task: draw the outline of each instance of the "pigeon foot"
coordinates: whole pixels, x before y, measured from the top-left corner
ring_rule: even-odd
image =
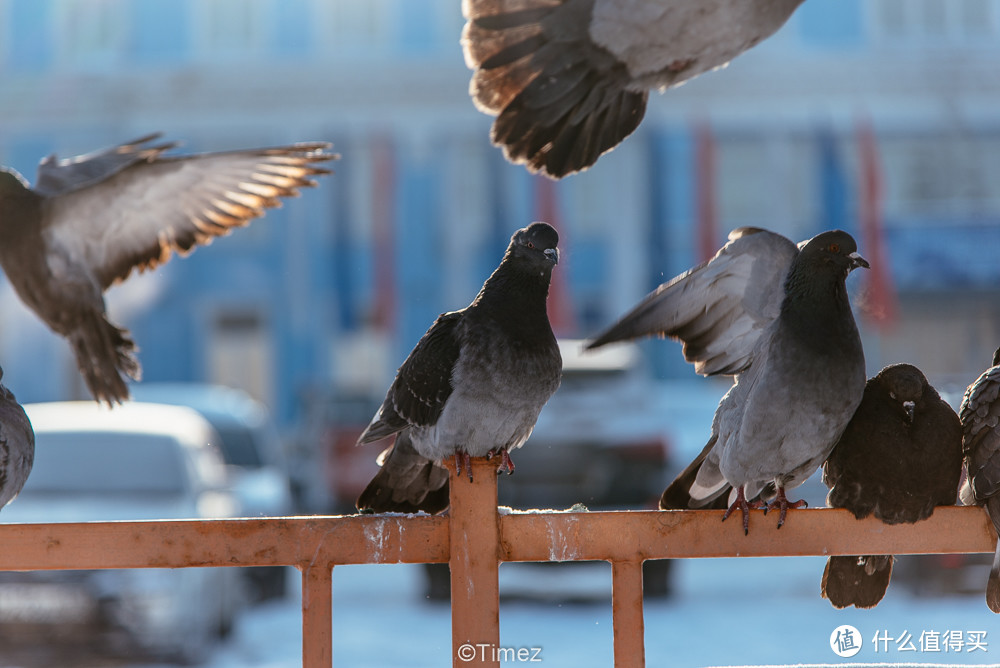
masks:
[[[499,454],[501,461],[497,469],[497,473],[501,473],[505,472],[509,475],[514,472],[515,466],[506,448],[501,448],[498,452],[491,449],[487,455],[487,459],[491,459]]]
[[[463,464],[468,476],[469,481],[473,483],[473,476],[471,464],[471,457],[468,452],[460,451],[456,451],[454,455],[455,460],[456,476],[461,475],[463,468]]]
[[[779,508],[779,518],[777,526],[780,530],[784,523],[788,509],[793,508],[802,508],[808,506],[807,502],[801,499],[791,503],[787,498],[783,487],[778,487],[776,497],[766,505],[767,509],[772,510],[775,508]]]
[[[744,534],[748,536],[749,528],[749,511],[751,508],[758,509],[764,507],[757,501],[750,503],[746,500],[743,486],[737,487],[737,496],[735,500],[724,513],[721,521],[725,521],[735,510],[739,509],[742,514],[742,522]]]

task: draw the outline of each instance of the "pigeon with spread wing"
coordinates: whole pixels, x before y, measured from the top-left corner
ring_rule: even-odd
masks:
[[[784,492],[801,484],[824,462],[861,400],[866,378],[863,350],[844,283],[852,269],[868,266],[850,235],[840,230],[824,232],[798,245],[782,236],[759,228],[739,228],[711,260],[660,286],[587,347],[592,348],[617,341],[652,335],[668,336],[683,341],[683,354],[701,375],[735,375],[735,383],[716,409],[710,440],[701,453],[664,491],[660,505],[664,509],[729,507],[723,519],[738,508],[742,512],[744,532],[748,532],[749,508],[762,505],[757,495],[773,496],[772,506],[780,509],[778,527],[782,525],[788,508],[802,505],[788,501]]]
[[[160,135],[152,135],[112,148],[64,160],[51,156],[41,162],[33,189],[17,171],[0,167],[0,264],[18,295],[51,329],[69,341],[86,384],[95,399],[113,404],[129,397],[126,377],[138,380],[142,373],[129,332],[107,320],[103,294],[111,285],[125,280],[135,270],[151,269],[166,262],[174,252],[184,254],[261,216],[266,208],[280,206],[280,198],[298,195],[299,188],[317,185],[311,177],[330,172],[316,164],[336,158],[325,151],[327,143],[305,143],[288,146],[179,156],[164,155],[175,143],[156,143]]]
[[[668,89],[710,70],[717,69],[777,31],[804,0],[463,0],[463,12],[467,20],[462,39],[466,63],[474,72],[469,88],[477,108],[496,117],[490,136],[511,161],[556,178],[588,168],[632,133],[644,117],[650,89]]]

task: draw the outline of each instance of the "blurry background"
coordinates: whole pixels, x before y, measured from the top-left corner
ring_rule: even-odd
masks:
[[[702,447],[723,382],[697,379],[673,342],[650,341],[587,358],[574,340],[596,333],[653,287],[714,253],[733,227],[759,224],[801,241],[834,226],[853,232],[874,269],[849,278],[871,371],[902,360],[919,365],[955,405],[1000,343],[1000,33],[1000,0],[807,0],[780,32],[727,67],[651,99],[646,118],[635,134],[586,173],[554,183],[507,164],[487,139],[491,119],[473,108],[459,42],[463,22],[459,0],[0,0],[0,161],[33,179],[38,160],[51,152],[68,157],[161,130],[191,153],[326,139],[343,158],[321,185],[223,240],[109,291],[110,318],[131,328],[140,346],[144,383],[223,384],[243,390],[267,407],[281,433],[299,512],[345,511],[371,474],[377,447],[353,449],[354,438],[380,402],[396,368],[438,313],[465,306],[498,262],[512,232],[534,219],[547,219],[561,230],[562,257],[549,302],[553,324],[566,343],[567,377],[500,492],[514,505],[637,507],[654,503],[669,475]],[[822,559],[778,561],[705,560],[685,565],[672,603],[647,603],[647,655],[670,656],[677,665],[732,661],[830,660],[828,633],[839,623],[855,623],[863,633],[985,628],[992,620],[980,602],[983,572],[963,585],[976,594],[955,607],[921,606],[892,589],[877,614],[835,613],[818,595]],[[388,614],[400,615],[395,628],[430,619],[419,653],[432,666],[448,662],[447,610],[418,611],[399,604],[430,593],[419,568],[361,567],[335,570],[346,605],[335,606],[338,660],[347,665],[418,664],[413,648],[371,637]],[[87,397],[68,348],[24,307],[0,277],[0,355],[5,381],[23,403]],[[580,665],[596,656],[610,662],[610,607],[537,608],[520,606],[503,609],[505,646],[545,645],[549,665]],[[213,665],[296,665],[298,613],[296,602],[249,617]],[[800,628],[745,623],[763,587]],[[715,619],[733,644],[704,642],[707,618]],[[690,637],[690,655],[676,654],[678,637]],[[511,568],[503,567],[505,588],[518,592]],[[654,578],[646,581],[670,591],[665,572]],[[985,660],[968,652],[935,658]],[[173,402],[193,396],[173,385]],[[580,628],[598,632],[581,644]]]
[[[339,503],[335,489],[348,466],[330,472],[329,453],[346,447],[380,401],[396,367],[438,313],[465,306],[497,263],[513,230],[538,217],[552,221],[562,231],[563,258],[552,293],[552,316],[560,337],[586,337],[618,316],[648,290],[714,252],[733,227],[759,224],[801,240],[833,226],[851,230],[874,269],[850,278],[871,372],[898,360],[917,364],[940,386],[959,392],[985,367],[1000,338],[1000,265],[993,259],[1000,244],[1000,45],[1000,3],[995,0],[808,0],[779,33],[729,66],[661,95],[653,93],[646,119],[636,133],[589,171],[554,184],[508,164],[487,139],[491,119],[475,110],[467,95],[468,77],[458,41],[463,23],[456,0],[0,0],[0,161],[33,179],[38,160],[52,151],[67,157],[161,130],[189,151],[222,150],[307,140],[330,140],[344,157],[318,187],[214,245],[109,292],[111,318],[133,329],[147,381],[213,382],[243,389],[270,408],[302,470],[321,471],[297,487],[304,507],[321,511]],[[5,282],[0,288],[0,354],[6,381],[22,402],[85,397],[69,348],[21,305]],[[674,343],[645,342],[637,366],[654,380],[695,380]]]

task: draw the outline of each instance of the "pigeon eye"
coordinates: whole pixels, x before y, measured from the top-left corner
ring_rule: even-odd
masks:
[[[527,242],[527,248],[532,249],[534,248],[534,245],[531,241]]]
[[[833,253],[838,253],[840,252],[840,248],[839,244],[834,243],[829,245],[828,250]]]

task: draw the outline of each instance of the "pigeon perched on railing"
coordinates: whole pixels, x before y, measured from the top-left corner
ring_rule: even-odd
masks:
[[[829,506],[848,509],[858,520],[872,515],[887,524],[913,523],[929,518],[937,505],[955,505],[962,468],[962,428],[957,414],[928,382],[920,370],[910,364],[896,364],[885,368],[867,382],[862,401],[823,467],[823,481],[830,489],[827,499]],[[889,555],[829,556],[822,578],[821,593],[836,607],[873,608],[884,596],[891,576],[893,556]]]
[[[824,462],[861,400],[865,382],[864,354],[844,284],[847,276],[856,267],[868,267],[851,236],[842,230],[824,232],[797,246],[783,236],[757,228],[741,228],[731,233],[728,242],[711,260],[663,284],[587,347],[593,348],[617,341],[652,335],[668,336],[683,342],[684,356],[701,375],[735,375],[735,383],[716,408],[710,440],[702,452],[663,492],[661,509],[728,508],[723,520],[738,508],[742,512],[744,532],[748,532],[749,507],[770,507],[755,496],[772,490],[774,498],[770,506],[780,508],[778,527],[783,524],[787,509],[804,503],[788,501],[784,492],[801,484]]]
[[[516,232],[499,266],[486,281],[474,301],[464,309],[440,315],[400,367],[382,405],[358,441],[358,445],[373,442],[397,433],[395,444],[381,454],[381,469],[357,500],[358,510],[376,512],[439,512],[448,507],[447,472],[440,464],[441,459],[454,455],[459,472],[464,467],[470,476],[469,457],[497,456],[500,460],[499,470],[513,471],[509,452],[525,443],[543,406],[560,385],[562,361],[547,315],[546,304],[552,270],[558,261],[557,231],[546,223],[537,222]]]
[[[1000,347],[994,353],[991,367],[967,388],[959,411],[963,432],[963,452],[967,476],[961,490],[961,501],[967,505],[977,504],[984,507],[990,518],[997,533],[1000,537]],[[1000,543],[998,543],[987,582],[986,599],[989,608],[996,613],[1000,613]]]
[[[32,469],[35,449],[35,438],[31,424],[25,412],[9,389],[0,383],[0,509],[11,502],[21,491]],[[3,377],[3,370],[0,368],[0,381]]]
[[[310,177],[330,172],[314,164],[337,157],[323,152],[330,144],[316,142],[287,146],[179,156],[162,155],[176,143],[153,143],[160,135],[154,134],[119,146],[64,160],[51,156],[42,160],[34,189],[16,171],[0,167],[0,264],[20,298],[54,331],[68,339],[85,382],[95,399],[112,404],[129,398],[126,376],[138,380],[141,374],[135,346],[127,331],[107,321],[103,293],[108,287],[127,278],[134,269],[149,270],[167,261],[174,252],[182,255],[262,215],[265,208],[280,206],[280,197],[297,196],[299,188],[317,185]]]
[[[804,0],[463,0],[463,12],[467,20],[462,39],[466,63],[474,71],[469,91],[477,108],[496,117],[491,130],[491,141],[502,147],[508,160],[557,178],[586,169],[635,130],[643,118],[650,89],[667,89],[705,72],[720,67],[777,31]]]

